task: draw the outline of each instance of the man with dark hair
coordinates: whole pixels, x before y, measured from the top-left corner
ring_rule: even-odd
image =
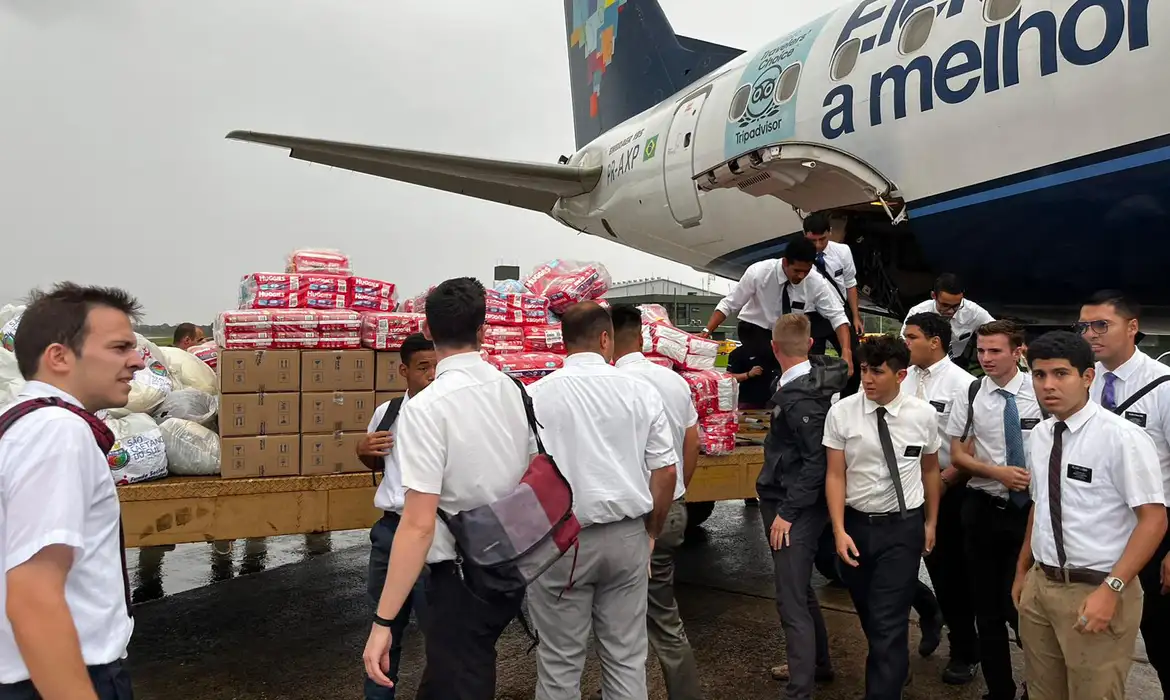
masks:
[[[0,549],[5,580],[0,592],[8,623],[0,631],[0,699],[65,698],[84,700],[131,700],[131,682],[123,664],[133,627],[119,500],[106,457],[115,438],[92,412],[126,406],[134,373],[144,368],[131,323],[139,316],[139,303],[122,290],[63,283],[47,293],[35,292],[23,315],[13,346],[19,368],[28,383],[0,419],[0,530],[5,533]]]
[[[393,623],[408,600],[425,563],[429,565],[425,622],[426,664],[416,698],[420,700],[493,700],[496,686],[495,643],[505,628],[519,613],[524,590],[502,593],[483,589],[480,575],[463,576],[474,564],[465,560],[457,567],[454,539],[445,525],[436,526],[438,508],[451,515],[492,503],[512,492],[527,470],[530,458],[538,449],[530,431],[521,391],[514,381],[487,363],[479,353],[485,317],[485,290],[474,278],[457,278],[444,281],[428,294],[426,309],[426,333],[435,345],[435,380],[407,404],[398,418],[395,445],[405,493],[403,510],[391,550],[386,578],[363,656],[367,676],[387,688]]]
[[[951,273],[944,273],[936,279],[930,299],[917,304],[909,310],[907,317],[921,313],[934,312],[949,320],[952,331],[952,338],[949,347],[949,355],[964,369],[970,368],[974,363],[971,340],[978,327],[995,319],[981,306],[965,297],[965,286],[958,276]]]
[[[574,511],[581,526],[576,556],[561,558],[530,586],[528,608],[538,635],[536,700],[580,699],[580,684],[591,627],[596,635],[602,667],[602,697],[606,700],[633,700],[646,697],[648,577],[653,552],[673,502],[679,463],[670,421],[662,397],[635,374],[611,366],[614,330],[608,312],[593,301],[572,304],[560,318],[567,355],[562,368],[532,384],[530,391],[548,451],[554,454],[574,493]]]
[[[814,243],[817,252],[814,266],[845,305],[852,322],[850,328],[851,353],[855,355],[859,343],[865,332],[859,305],[855,263],[849,245],[831,240],[831,221],[827,213],[817,211],[804,219],[804,236]],[[843,355],[839,341],[826,319],[817,312],[809,314],[815,341],[810,352],[815,355],[824,354],[826,342],[831,343],[839,355]],[[841,392],[842,397],[856,393],[860,380],[859,373],[854,372]]]
[[[641,378],[654,388],[662,399],[672,435],[674,448],[681,461],[669,513],[651,555],[647,616],[648,639],[659,659],[669,700],[697,700],[702,697],[696,662],[680,616],[674,592],[675,553],[683,542],[687,521],[687,512],[684,500],[686,489],[697,466],[700,447],[698,417],[689,387],[678,373],[648,361],[642,354],[642,312],[634,305],[618,304],[610,308],[614,331],[615,368]]]
[[[921,621],[923,634],[918,653],[927,657],[940,642],[941,623],[945,621],[949,634],[950,659],[942,676],[945,683],[959,685],[973,681],[979,662],[979,647],[962,523],[966,476],[952,464],[947,426],[956,404],[965,401],[967,390],[975,379],[946,356],[951,336],[950,324],[941,315],[930,312],[913,315],[907,319],[903,332],[910,355],[911,366],[901,386],[902,392],[927,401],[935,410],[940,441],[939,458],[942,495],[940,499],[935,548],[925,559],[936,594],[941,614]]]
[[[935,411],[927,402],[899,391],[910,359],[909,348],[896,337],[884,335],[862,342],[859,359],[863,391],[838,401],[828,412],[823,443],[827,449],[826,495],[838,554],[845,565],[841,573],[857,610],[869,647],[866,666],[866,698],[873,700],[899,699],[909,674],[909,616],[922,555],[933,551],[941,481],[937,454],[940,447]]]
[[[175,329],[173,336],[173,346],[183,350],[187,350],[191,347],[201,344],[204,340],[204,333],[203,329],[191,323],[185,322],[178,325]]]
[[[1034,429],[1029,449],[1034,478],[1030,483],[1035,506],[1029,513],[1025,541],[1019,555],[1012,595],[1019,612],[1029,696],[1036,700],[1062,699],[1083,700],[1123,697],[1142,613],[1142,585],[1135,579],[1157,550],[1168,528],[1162,477],[1153,440],[1142,429],[1088,400],[1094,376],[1092,348],[1085,339],[1067,331],[1052,331],[1033,341],[1026,352],[1035,390],[1050,415]]]
[[[1082,308],[1076,329],[1089,342],[1096,359],[1095,372],[1090,394],[1093,401],[1145,430],[1154,443],[1160,464],[1164,492],[1170,497],[1170,368],[1138,350],[1140,306],[1117,290],[1105,290],[1093,295]],[[1170,690],[1170,536],[1166,536],[1139,576],[1144,592],[1141,631],[1150,664],[1156,669],[1163,691]]]
[[[774,327],[772,349],[783,371],[770,403],[774,408],[764,447],[764,464],[756,483],[763,526],[773,557],[777,609],[785,636],[788,664],[773,669],[773,676],[789,680],[784,697],[793,700],[809,700],[815,681],[833,678],[825,625],[811,579],[819,538],[829,519],[824,497],[826,460],[823,442],[825,421],[834,394],[840,392],[848,377],[848,368],[841,359],[808,355],[812,343],[809,317],[795,313],[782,316]]]
[[[368,592],[375,611],[385,582],[395,534],[400,523],[405,500],[398,455],[392,432],[403,407],[434,381],[436,360],[433,342],[418,332],[407,337],[399,351],[400,359],[399,374],[406,379],[407,389],[405,395],[382,404],[375,409],[366,435],[357,447],[357,454],[367,468],[384,473],[375,495],[373,505],[384,514],[370,531],[371,546],[368,573]],[[387,677],[397,684],[402,644],[412,609],[421,608],[424,597],[421,578],[391,623],[392,641]],[[396,692],[394,687],[388,688],[367,677],[365,684],[365,700],[394,700]]]

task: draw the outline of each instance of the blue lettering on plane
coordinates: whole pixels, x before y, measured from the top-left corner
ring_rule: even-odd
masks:
[[[904,64],[895,65],[870,77],[869,84],[858,89],[868,89],[868,115],[855,115],[855,86],[845,83],[828,92],[822,104],[826,110],[821,123],[823,137],[830,140],[855,131],[857,121],[865,121],[875,127],[890,119],[898,120],[908,116],[907,85],[913,80],[918,81],[919,111],[931,111],[937,102],[959,105],[975,96],[981,87],[985,94],[1020,83],[1021,45],[1028,36],[1040,44],[1037,59],[1041,78],[1057,73],[1063,61],[1074,66],[1090,66],[1106,59],[1123,46],[1131,52],[1149,46],[1148,0],[1076,0],[1060,18],[1047,9],[1023,17],[1022,10],[1003,23],[986,27],[981,45],[976,39],[963,39],[936,56],[921,55]],[[867,25],[886,18],[879,34],[863,38],[863,49],[888,42],[912,11],[929,3],[924,0],[896,0],[888,7],[872,8],[881,0],[861,0],[844,26],[837,42],[838,48]],[[1097,41],[1078,38],[1077,29],[1082,20],[1099,24],[1100,12],[1104,12],[1104,33]],[[892,116],[882,107],[882,90],[891,84],[893,92]],[[963,10],[963,0],[951,0],[945,16],[952,17]]]

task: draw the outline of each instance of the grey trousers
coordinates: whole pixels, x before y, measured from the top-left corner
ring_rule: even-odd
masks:
[[[665,681],[669,700],[701,700],[702,696],[695,659],[680,616],[674,593],[675,554],[683,542],[687,521],[686,504],[680,499],[672,504],[665,524],[652,552],[647,615],[648,640],[657,655]]]
[[[790,544],[772,552],[774,568],[777,607],[785,637],[790,679],[782,696],[787,700],[809,700],[812,696],[817,671],[828,671],[831,667],[826,628],[818,600],[811,582],[818,542],[828,518],[827,510],[811,509],[800,515],[793,524],[789,537]],[[759,506],[766,539],[770,537],[771,526],[777,514],[777,502],[761,499]]]
[[[648,652],[647,632],[649,540],[643,519],[630,519],[608,524],[588,526],[581,531],[575,571],[571,554],[564,556],[528,588],[528,611],[538,634],[536,700],[579,700],[581,679],[591,627],[597,639],[602,668],[601,689],[605,700],[647,700],[646,663]],[[571,573],[573,585],[567,589]]]

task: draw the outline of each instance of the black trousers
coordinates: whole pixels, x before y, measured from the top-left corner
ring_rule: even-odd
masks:
[[[973,585],[982,672],[987,686],[990,700],[1010,699],[1015,697],[1016,689],[1011,662],[1008,626],[1018,631],[1018,614],[1011,596],[1020,551],[1025,537],[1029,509],[1020,510],[1005,500],[997,499],[979,490],[969,489],[962,511],[970,579]]]
[[[87,667],[90,676],[99,700],[133,700],[130,676],[120,660],[113,663]],[[41,696],[29,680],[12,684],[0,684],[0,700],[41,700]]]
[[[909,671],[909,617],[925,541],[924,514],[922,507],[909,512],[904,520],[895,516],[875,518],[846,507],[845,528],[859,551],[858,566],[841,565],[842,575],[858,613],[869,646],[866,663],[865,700],[900,700]]]
[[[814,342],[810,350],[810,354],[824,354],[828,342],[840,356],[842,351],[841,344],[834,329],[832,329],[829,322],[816,312],[808,313],[812,327]],[[849,329],[852,357],[853,374],[849,379],[841,392],[841,398],[854,394],[859,389],[860,381],[860,374],[857,363],[858,351],[860,342],[855,329],[850,321]]]
[[[364,686],[364,700],[395,700],[403,642],[412,611],[416,610],[421,624],[424,618],[423,603],[426,574],[425,569],[411,594],[407,598],[391,625],[392,639],[388,677],[395,683],[395,687],[385,688],[366,676]],[[371,549],[368,568],[367,591],[372,610],[376,611],[387,575],[389,559],[400,516],[388,511],[370,530]]]
[[[785,637],[790,679],[785,688],[783,696],[786,700],[809,700],[812,696],[817,671],[831,670],[827,632],[819,602],[811,583],[811,578],[820,535],[829,517],[824,505],[807,509],[793,522],[789,537],[791,545],[772,551],[777,608]],[[761,499],[759,505],[766,540],[770,540],[771,526],[777,514],[777,501]]]
[[[427,613],[423,621],[426,646],[426,665],[417,695],[417,700],[494,700],[496,687],[496,642],[510,622],[519,615],[524,594],[524,589],[505,595],[473,592],[460,576],[452,562],[443,562],[431,566],[426,586]]]
[[[951,660],[971,664],[980,662],[973,589],[969,571],[962,518],[962,510],[969,490],[961,486],[948,489],[940,501],[934,550],[924,558],[948,632]]]
[[[1150,663],[1157,673],[1164,694],[1170,690],[1170,594],[1162,595],[1160,576],[1162,562],[1170,552],[1170,533],[1168,533],[1152,558],[1139,574],[1144,595],[1141,631]]]

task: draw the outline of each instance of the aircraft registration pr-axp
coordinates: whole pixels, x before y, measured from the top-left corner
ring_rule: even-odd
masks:
[[[829,209],[856,259],[861,290],[869,306],[898,314],[927,296],[935,275],[946,270],[966,277],[969,294],[994,313],[1041,325],[1071,322],[1083,298],[1099,288],[1121,287],[1147,305],[1143,329],[1170,328],[1170,284],[1160,268],[1170,259],[1170,95],[1162,88],[1161,69],[1169,64],[1170,3],[1147,0],[855,0],[748,52],[675,34],[656,0],[564,0],[577,151],[553,164],[501,161],[251,132],[232,132],[228,137],[289,148],[292,157],[526,208],[552,216],[569,227],[733,279],[752,262],[782,255],[788,237],[801,234],[801,215]]]

